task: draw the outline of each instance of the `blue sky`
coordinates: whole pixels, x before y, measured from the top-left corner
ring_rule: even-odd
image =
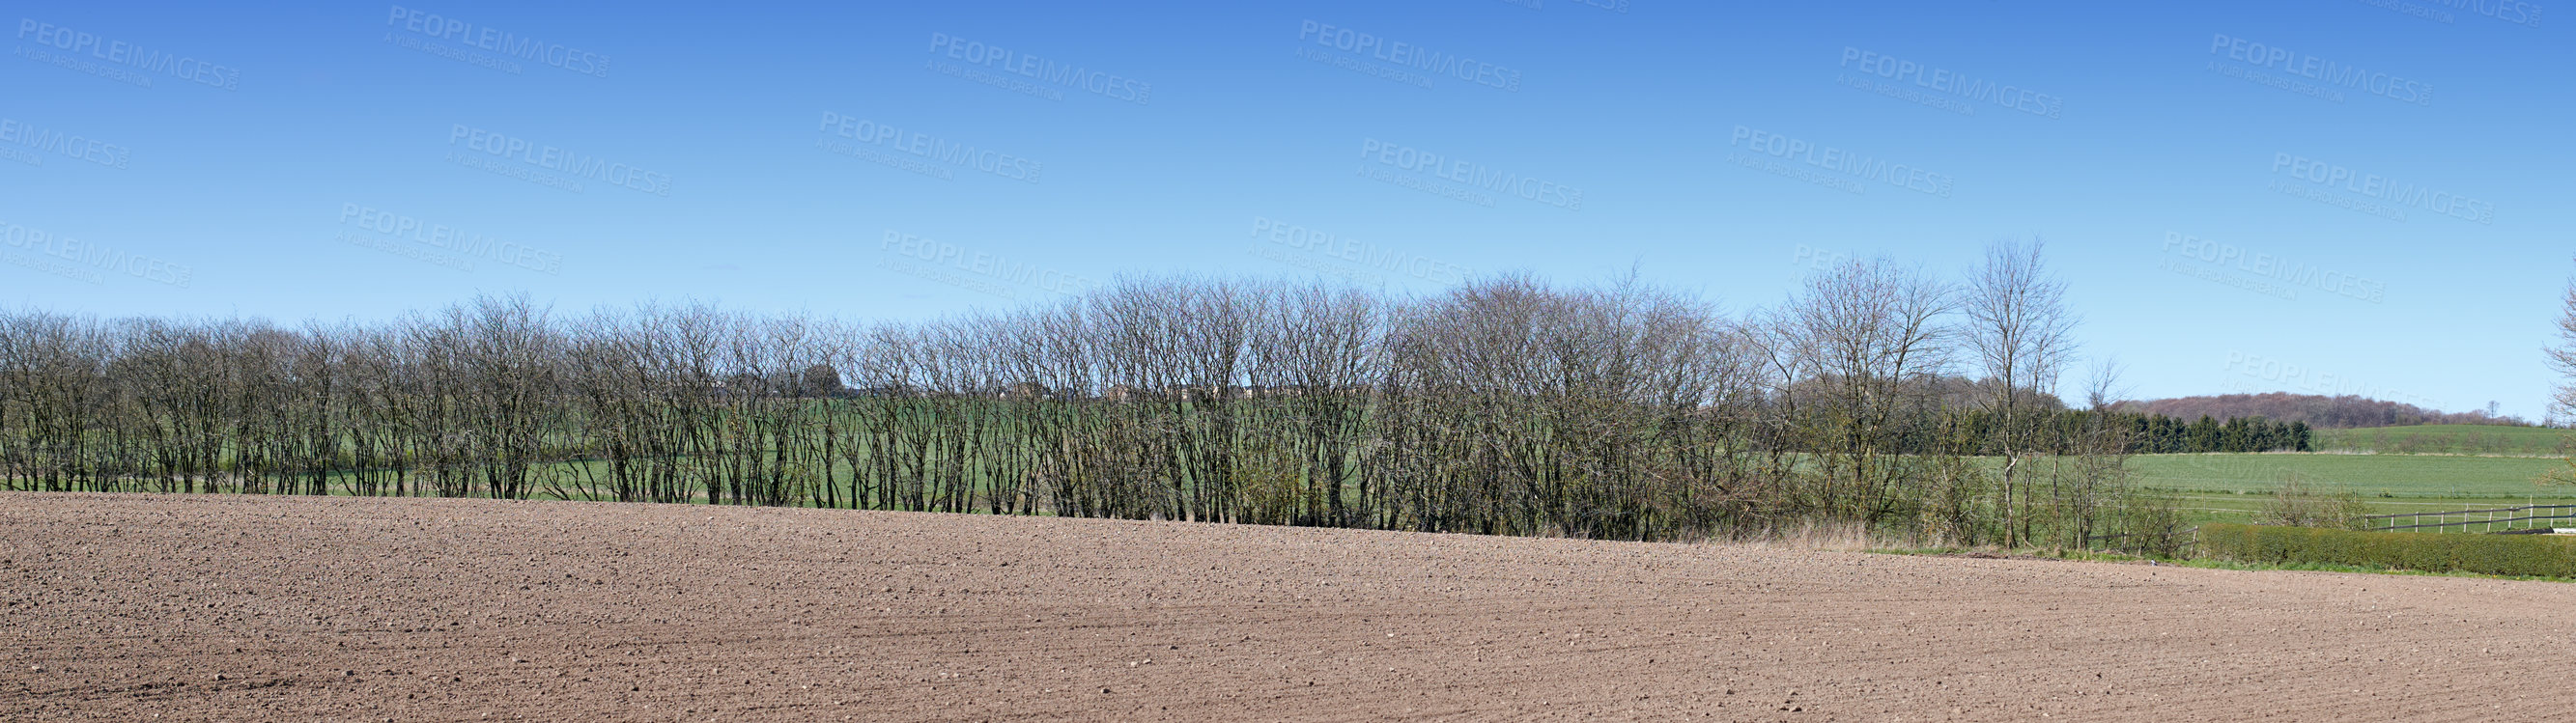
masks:
[[[1436,0],[1418,3],[865,4],[849,8],[553,7],[467,1],[262,6],[15,2],[0,83],[0,303],[102,314],[379,319],[485,292],[527,290],[567,311],[660,297],[860,318],[917,318],[1069,295],[1123,272],[1332,278],[1427,294],[1463,276],[1523,270],[1568,283],[1639,271],[1738,311],[1778,301],[1814,265],[1875,254],[1955,273],[1995,239],[2042,237],[2071,288],[2087,353],[2118,355],[2138,396],[2269,390],[2366,394],[2458,411],[2486,405],[2536,418],[2553,379],[2539,357],[2570,271],[2568,85],[2559,7],[2508,0],[2322,0],[2275,3],[1681,3],[1668,0]]]

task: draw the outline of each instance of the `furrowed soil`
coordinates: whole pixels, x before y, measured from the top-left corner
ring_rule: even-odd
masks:
[[[0,512],[0,720],[1288,720],[1670,718],[1819,720],[1962,719],[2538,719],[2569,711],[2576,689],[2555,683],[2576,618],[2576,585],[2477,579],[2282,572],[1198,524],[653,505],[284,497],[4,494]]]

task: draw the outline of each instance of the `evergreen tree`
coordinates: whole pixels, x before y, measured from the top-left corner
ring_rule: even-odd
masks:
[[[2185,436],[2184,452],[2214,452],[2219,446],[2222,433],[2220,425],[2206,414],[2190,424]]]

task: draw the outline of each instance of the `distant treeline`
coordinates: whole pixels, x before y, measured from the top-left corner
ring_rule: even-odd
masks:
[[[488,298],[387,323],[279,326],[257,320],[102,319],[39,311],[0,312],[0,485],[19,489],[531,497],[1145,518],[1648,539],[1744,533],[1821,521],[1847,521],[1953,543],[2063,543],[2171,518],[2131,494],[2119,455],[2178,444],[2159,436],[2174,425],[2131,415],[2065,412],[2040,390],[2064,359],[2066,318],[2029,249],[1995,255],[1964,284],[1882,262],[1858,262],[1819,273],[1780,306],[1734,315],[1632,282],[1563,289],[1524,276],[1484,280],[1419,300],[1317,285],[1197,279],[1126,279],[1078,300],[920,323],[871,323],[660,305],[559,316],[523,297]],[[2266,448],[2292,443],[2268,425],[2180,432],[2184,449]],[[1937,382],[1967,374],[1989,381],[1970,390]]]
[[[2341,429],[2443,424],[2466,424],[2534,426],[2520,417],[2497,415],[2488,410],[2448,413],[2407,404],[2352,395],[2333,396],[2274,392],[2266,393],[2192,396],[2124,403],[2121,409],[2188,419],[2206,416],[2223,421],[2244,416],[2303,423],[2318,429]]]
[[[2042,441],[2051,454],[2074,454],[2083,449],[2093,429],[2103,426],[2126,429],[2124,453],[2136,454],[2293,451],[2312,451],[2313,431],[2305,422],[2277,422],[2255,417],[2237,417],[2222,422],[2206,416],[2191,422],[2168,416],[2131,412],[2076,410],[2043,410],[2031,413],[2026,420],[2037,428],[2033,438]],[[1992,452],[1996,445],[1989,440],[1994,414],[1969,410],[1966,428],[1981,441],[1978,448]]]

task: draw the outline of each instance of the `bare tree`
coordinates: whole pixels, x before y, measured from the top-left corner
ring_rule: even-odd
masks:
[[[2556,322],[2557,345],[2543,348],[2546,361],[2550,369],[2562,376],[2562,382],[2555,387],[2551,405],[2551,413],[2561,418],[2576,417],[2576,279],[2571,279],[2567,288],[2562,295],[2562,314]]]
[[[1938,436],[1940,404],[1935,384],[1952,363],[1955,335],[1943,322],[1958,302],[1952,287],[1919,271],[1882,260],[1852,261],[1810,277],[1803,289],[1770,318],[1774,362],[1782,370],[1780,395],[1797,399],[1799,437],[1816,455],[1817,474],[1807,502],[1827,517],[1877,523],[1903,512],[1906,491],[1900,487],[1934,457],[1904,454],[1908,451],[1933,451],[1926,443]]]
[[[1979,370],[1992,385],[1986,409],[1994,415],[1993,451],[2002,456],[2003,516],[2007,547],[2028,536],[2027,504],[2016,504],[2017,474],[2032,446],[2024,414],[2033,394],[2050,394],[2073,349],[2074,316],[2064,306],[2065,283],[2049,275],[2043,260],[2044,245],[2035,239],[2032,243],[2001,242],[1988,246],[1983,266],[1972,273],[1964,291],[1965,338]]]
[[[2554,389],[2547,416],[2576,427],[2576,402],[2576,278],[2571,278],[2562,296],[2562,314],[2556,322],[2558,343],[2543,349],[2547,366],[2561,377],[2561,382]],[[2551,484],[2576,484],[2576,435],[2561,441],[2564,464],[2540,475],[2539,482]]]
[[[2080,434],[2050,408],[2064,325],[2034,247],[1997,254],[1966,296],[1968,331],[1950,322],[1964,300],[1940,279],[1879,259],[1819,272],[1779,306],[1739,316],[1630,277],[1563,287],[1526,275],[1487,277],[1421,299],[1335,286],[1226,279],[1128,277],[1081,300],[920,322],[857,322],[659,302],[562,319],[526,296],[487,297],[383,323],[275,325],[258,319],[98,319],[34,310],[0,310],[0,486],[10,489],[524,497],[1174,519],[1639,539],[1749,533],[1816,520],[1966,540],[1992,527],[1980,510],[2016,510],[1966,455],[2002,449],[2015,489],[2028,489],[2022,459],[2046,451],[2082,462],[2049,466],[2059,532],[2081,539],[2099,525],[2146,525],[2099,511],[2134,507],[2117,465],[2133,418],[2110,414],[2103,391]],[[1989,378],[1975,383],[1951,374],[1962,348]]]
[[[2085,390],[2088,410],[2100,413],[2113,411],[2133,395],[2134,390],[2121,382],[2127,368],[2114,356],[2106,356],[2096,360],[2091,367]]]

